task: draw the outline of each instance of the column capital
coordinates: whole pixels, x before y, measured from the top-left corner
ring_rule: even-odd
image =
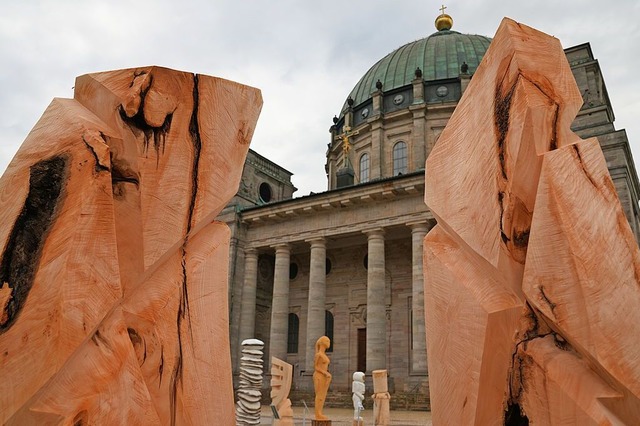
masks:
[[[317,237],[315,237],[307,239],[305,239],[305,242],[309,243],[312,247],[317,246],[321,246],[325,247],[326,245],[326,241],[325,237],[321,236]]]
[[[275,251],[276,255],[279,253],[290,253],[290,245],[287,243],[279,243],[272,246],[272,247]]]
[[[429,224],[425,221],[424,221],[409,222],[405,225],[412,229],[412,233],[419,232],[428,232],[430,228]]]
[[[385,233],[385,232],[384,228],[372,228],[374,229],[365,230],[361,232],[366,235],[368,238],[379,237],[384,237]]]
[[[257,255],[258,251],[255,247],[247,247],[243,249],[245,256],[248,255]]]

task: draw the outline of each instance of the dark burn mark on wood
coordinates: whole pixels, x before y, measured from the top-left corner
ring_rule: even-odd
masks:
[[[128,327],[127,330],[130,340],[131,341],[135,351],[139,358],[138,357],[141,367],[146,360],[147,355],[146,342],[138,333],[134,328]],[[138,354],[139,352],[143,352],[139,355]]]
[[[130,83],[129,88],[133,87],[134,81],[135,83],[135,78],[142,76],[147,74],[147,71],[143,70],[135,70],[133,74],[134,75],[134,79],[132,79]]]
[[[517,247],[521,248],[525,248],[528,246],[528,242],[530,233],[530,229],[527,229],[520,232],[516,231],[514,231],[513,240],[513,244]]]
[[[498,199],[500,211],[500,218],[499,225],[501,236],[501,238],[504,244],[507,244],[508,241],[510,241],[503,229],[504,206],[503,204],[504,202],[504,192],[500,191],[498,194]]]
[[[572,144],[573,151],[580,167],[584,174],[592,185],[598,190],[598,186],[592,177],[588,172],[584,165],[581,154],[578,144],[574,144],[573,146]]]
[[[528,426],[529,422],[528,418],[522,412],[522,410],[519,404],[508,404],[507,410],[505,413],[504,426]]]
[[[101,334],[99,330],[96,330],[92,336],[91,335],[91,339],[96,346],[100,346],[101,345],[105,347],[107,349],[111,350],[111,346],[108,340]]]
[[[94,149],[94,148],[86,139],[84,135],[83,134],[82,139],[84,143],[92,154],[94,158],[95,162],[95,171],[96,173],[100,173],[102,171],[109,171],[109,168],[101,164],[98,156]],[[101,132],[100,131],[100,136],[105,144],[107,144],[107,141],[105,135]]]
[[[560,335],[556,333],[553,333],[554,340],[555,346],[564,351],[570,351],[571,347],[569,343]]]
[[[202,145],[198,120],[199,104],[199,98],[198,75],[194,73],[193,80],[193,108],[189,128],[191,138],[193,145],[194,151],[193,155],[191,195],[186,226],[186,233],[183,244],[181,248],[182,256],[181,264],[183,277],[179,304],[176,321],[178,340],[178,345],[176,357],[176,364],[172,374],[170,388],[170,402],[171,422],[172,426],[176,424],[176,411],[177,389],[178,384],[182,382],[183,357],[182,350],[183,341],[182,330],[182,323],[185,318],[190,331],[191,325],[189,313],[189,301],[187,279],[186,252],[186,248],[191,230],[193,225],[193,219],[198,190],[198,180],[200,156]]]
[[[559,108],[560,108],[558,104],[556,102],[555,107],[552,132],[549,148],[550,151],[555,150],[557,149],[558,145],[557,137],[558,131]]]
[[[501,81],[496,87],[494,101],[494,121],[497,144],[498,155],[500,163],[502,175],[504,179],[507,179],[505,152],[505,144],[506,138],[509,128],[510,111],[512,98],[516,87],[517,79],[505,94],[503,91]]]
[[[76,414],[76,415],[73,420],[73,425],[76,426],[82,426],[90,424],[89,423],[88,416],[88,412],[87,410],[83,410]]]
[[[67,155],[60,155],[35,163],[30,169],[29,190],[22,209],[14,224],[2,254],[2,259],[0,263],[0,285],[6,282],[11,290],[11,298],[7,303],[0,315],[0,335],[9,329],[16,321],[25,303],[33,284],[42,254],[42,250],[49,232],[56,218],[65,195],[65,187],[70,159]]]
[[[544,286],[540,286],[539,289],[540,289],[540,293],[542,300],[543,301],[548,305],[554,315],[555,315],[555,312],[556,304],[551,301],[547,296],[544,291]]]
[[[162,345],[161,344],[160,353],[160,360],[158,368],[159,378],[159,387],[161,386],[162,382],[164,367],[164,349]]]
[[[144,152],[148,152],[149,146],[152,140],[156,154],[157,165],[159,162],[160,153],[164,154],[166,141],[166,136],[170,130],[173,116],[173,112],[166,115],[163,125],[156,127],[152,126],[147,123],[144,117],[144,107],[147,93],[153,84],[153,75],[149,75],[149,83],[147,87],[140,92],[140,105],[136,114],[132,117],[128,117],[124,109],[121,104],[119,109],[122,120],[137,134],[141,132],[144,136]],[[134,74],[134,78],[129,86],[132,87],[136,78],[147,73],[143,71]]]
[[[139,189],[139,177],[137,173],[131,169],[129,165],[125,162],[114,158],[112,152],[111,157],[112,172],[111,170],[112,191],[115,198],[119,199],[124,197],[126,193],[126,184],[134,184]]]

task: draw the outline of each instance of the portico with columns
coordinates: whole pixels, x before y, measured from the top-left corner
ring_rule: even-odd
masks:
[[[423,173],[418,173],[352,188],[348,191],[332,191],[243,211],[244,268],[240,300],[234,300],[233,309],[239,309],[239,333],[233,341],[236,353],[240,350],[240,342],[251,336],[266,339],[265,360],[274,355],[294,365],[294,389],[309,390],[313,388],[312,375],[316,340],[327,332],[327,317],[331,317],[332,331],[331,371],[333,375],[332,388],[349,391],[353,372],[363,369],[369,375],[373,369],[389,369],[390,383],[400,392],[427,386],[426,343],[424,321],[421,242],[427,231],[435,222],[423,203]]]

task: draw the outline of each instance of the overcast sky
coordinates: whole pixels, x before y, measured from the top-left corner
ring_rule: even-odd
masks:
[[[287,0],[220,0],[182,1],[116,0],[102,1],[80,0],[1,0],[0,8],[0,172],[4,170],[26,136],[54,97],[72,98],[75,77],[86,73],[152,65],[222,77],[260,88],[264,99],[264,104],[251,147],[292,172],[297,197],[325,190],[327,186],[324,170],[325,154],[332,117],[339,113],[347,95],[363,74],[379,59],[404,44],[436,32],[433,24],[442,2],[418,0],[325,0],[321,1]],[[595,56],[599,61],[616,117],[616,129],[626,129],[636,162],[640,157],[640,0],[601,0],[473,1],[445,1],[456,31],[493,37],[502,17],[507,16],[559,38],[565,48],[590,41]]]

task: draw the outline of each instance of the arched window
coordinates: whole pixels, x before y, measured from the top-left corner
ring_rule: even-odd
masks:
[[[299,319],[297,314],[293,313],[289,313],[288,318],[288,330],[287,353],[298,353],[299,323]]]
[[[361,183],[368,182],[369,180],[369,155],[368,153],[364,153],[360,158],[359,165],[359,182]]]
[[[393,176],[407,173],[407,146],[405,142],[400,141],[395,144],[393,148]]]
[[[325,311],[325,336],[327,336],[330,340],[330,346],[327,350],[327,352],[333,352],[334,320],[333,314],[329,311]]]

